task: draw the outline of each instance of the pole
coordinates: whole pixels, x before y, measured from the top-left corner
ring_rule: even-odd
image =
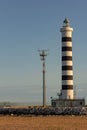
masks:
[[[43,61],[43,107],[47,106],[46,105],[46,92],[45,79],[45,61]]]
[[[46,91],[45,78],[45,58],[47,55],[47,51],[49,50],[39,50],[41,59],[43,62],[43,107],[47,106],[46,105]]]

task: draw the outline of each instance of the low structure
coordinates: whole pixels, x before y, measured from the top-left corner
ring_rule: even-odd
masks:
[[[72,99],[74,100],[68,99],[51,99],[51,106],[56,107],[84,107],[85,105],[85,99]]]

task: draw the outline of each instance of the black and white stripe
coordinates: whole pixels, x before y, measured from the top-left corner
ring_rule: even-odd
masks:
[[[73,29],[71,28],[69,24],[69,20],[67,19],[64,20],[64,25],[61,29],[60,31],[62,32],[62,50],[61,48],[62,54],[62,58],[61,56],[62,64],[62,99],[71,99],[75,98],[73,96],[73,69],[72,54],[72,33]]]

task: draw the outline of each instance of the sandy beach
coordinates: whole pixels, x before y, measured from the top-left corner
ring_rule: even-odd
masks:
[[[0,130],[87,130],[87,117],[83,116],[36,116],[38,117],[34,116],[30,117],[26,116],[0,116]]]

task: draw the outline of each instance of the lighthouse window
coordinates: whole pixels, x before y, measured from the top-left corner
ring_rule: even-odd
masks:
[[[56,107],[54,106],[56,106],[56,102],[52,102],[52,106]]]
[[[80,105],[82,105],[82,102],[80,102]]]

